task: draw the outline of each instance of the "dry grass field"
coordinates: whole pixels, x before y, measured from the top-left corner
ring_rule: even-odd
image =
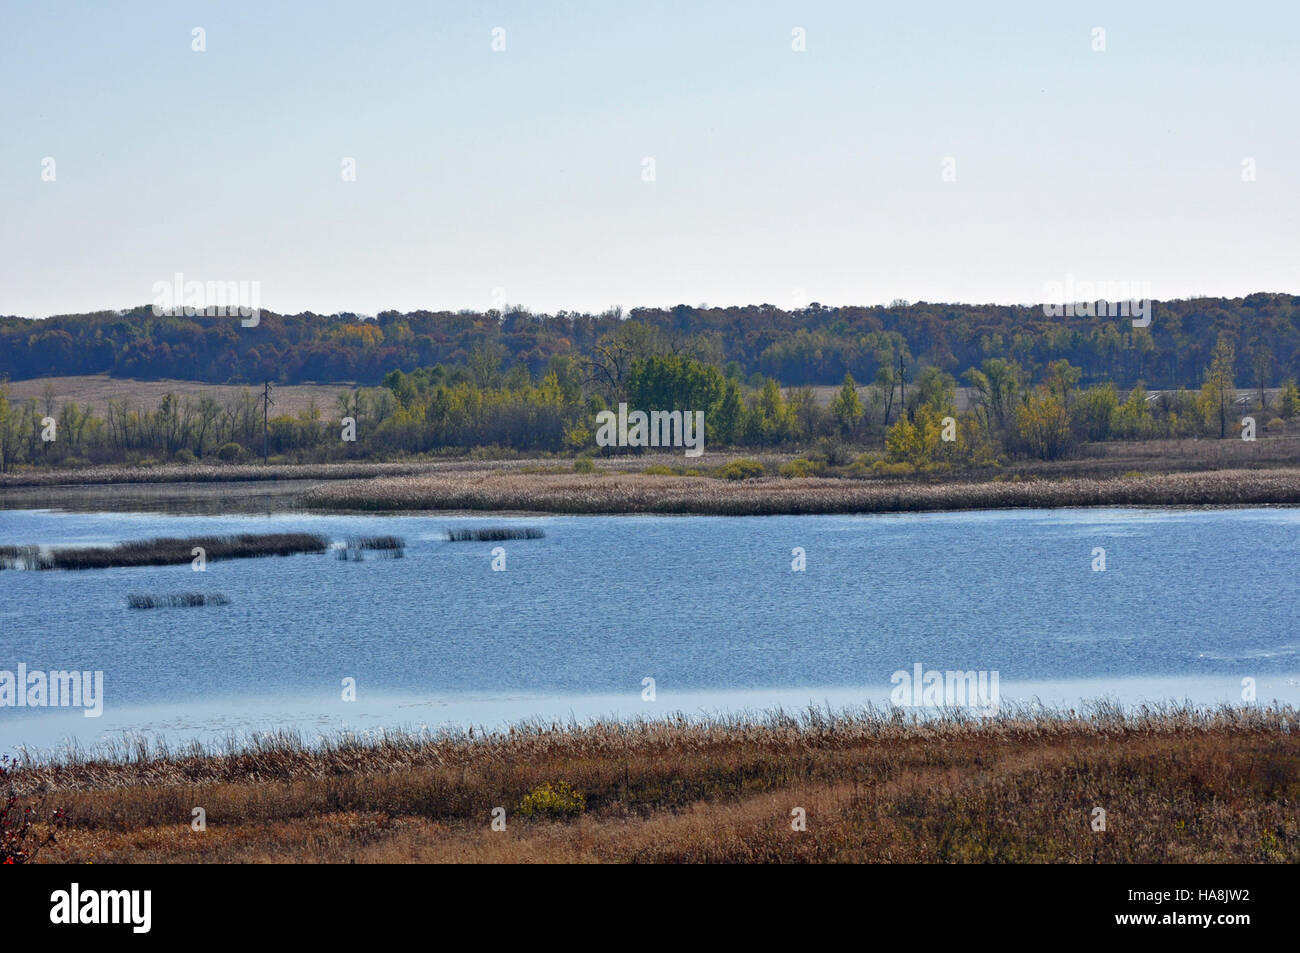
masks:
[[[137,409],[154,409],[166,394],[171,393],[196,399],[201,396],[210,396],[224,403],[246,386],[260,394],[261,383],[250,385],[218,385],[191,381],[171,380],[146,381],[111,377],[104,375],[51,377],[9,382],[11,399],[44,401],[47,385],[53,390],[56,412],[66,401],[75,401],[79,406],[92,406],[97,415],[104,416],[109,399],[126,399],[130,407]],[[336,395],[352,389],[352,384],[301,384],[297,385],[275,385],[273,391],[274,413],[294,416],[310,407],[313,400],[327,419],[337,416]]]
[[[834,715],[817,711],[745,719],[612,723],[578,726],[526,725],[492,735],[386,736],[307,747],[291,736],[265,738],[249,749],[219,753],[122,747],[111,759],[22,767],[12,778],[16,793],[43,816],[61,807],[68,823],[38,861],[71,863],[170,862],[841,862],[1300,863],[1300,741],[1294,709],[1159,709],[1127,713],[1100,704],[1085,713],[1015,712],[982,723],[953,714],[921,723],[881,710]],[[206,811],[206,831],[190,828],[195,806]],[[493,808],[505,808],[506,830],[491,829]],[[1105,830],[1093,829],[1098,806],[1106,812]],[[796,808],[806,815],[806,830],[795,830]]]

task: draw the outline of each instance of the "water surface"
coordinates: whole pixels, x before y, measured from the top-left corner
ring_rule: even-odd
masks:
[[[1105,694],[1129,702],[1163,699],[1241,703],[1243,678],[1255,678],[1258,699],[1300,703],[1300,604],[1295,597],[1300,509],[1030,510],[861,516],[516,518],[281,514],[211,516],[33,510],[0,511],[0,544],[92,544],[147,537],[305,530],[333,537],[389,533],[406,537],[406,559],[347,562],[320,555],[211,562],[203,574],[181,567],[0,573],[0,668],[103,670],[106,713],[96,720],[65,710],[0,708],[0,748],[94,742],[120,730],[163,732],[172,740],[289,726],[311,733],[386,725],[499,724],[514,720],[752,709],[777,705],[886,703],[894,671],[913,668],[998,671],[1003,702],[1035,697],[1066,705]],[[183,609],[128,610],[126,594],[195,591],[224,593],[230,605]],[[495,543],[448,543],[447,527],[509,524],[541,527],[546,538]],[[356,679],[358,701],[341,701],[344,678]],[[497,544],[506,550],[506,572],[490,568]],[[795,547],[805,550],[806,571],[790,571]],[[655,679],[655,702],[641,698],[646,677]],[[1092,571],[1097,547],[1105,549],[1106,571]]]

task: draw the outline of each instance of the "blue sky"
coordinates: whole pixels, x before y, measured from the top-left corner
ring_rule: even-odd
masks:
[[[995,3],[992,11],[969,4],[761,3],[17,3],[0,1],[0,313],[37,316],[150,303],[153,284],[181,271],[188,280],[260,281],[263,308],[317,312],[486,308],[502,299],[543,311],[686,304],[873,304],[893,300],[1032,302],[1050,281],[1149,281],[1154,298],[1300,290],[1300,5],[1292,3]],[[356,182],[342,181],[343,157],[356,159]],[[206,30],[206,52],[191,50],[193,27]],[[794,28],[806,30],[806,52],[791,49]],[[1093,28],[1105,28],[1105,52],[1093,51]],[[55,159],[55,181],[42,181],[44,158]],[[955,159],[956,181],[943,181],[944,158]],[[1256,181],[1242,181],[1244,159],[1255,160]],[[505,29],[505,51],[491,49],[496,27]],[[644,158],[654,158],[655,181],[643,180]]]

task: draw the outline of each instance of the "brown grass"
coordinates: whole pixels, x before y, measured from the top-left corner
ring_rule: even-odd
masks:
[[[165,484],[353,479],[386,476],[455,473],[478,475],[497,472],[572,472],[572,459],[516,458],[491,460],[466,456],[437,460],[342,462],[310,464],[221,464],[217,463],[171,464],[141,467],[114,464],[73,469],[22,470],[0,475],[0,491],[23,488],[141,484]],[[680,465],[684,459],[681,454],[648,454],[639,456],[630,455],[597,461],[597,468],[613,471],[637,471],[669,463]],[[706,468],[720,466],[730,458],[727,454],[714,453],[691,459],[692,463]],[[765,462],[778,463],[793,459],[789,454],[759,455]]]
[[[366,741],[345,738],[311,749],[290,735],[261,739],[248,749],[216,753],[121,748],[114,757],[25,766],[13,776],[19,793],[45,809],[64,806],[70,826],[43,862],[446,861],[755,862],[1300,862],[1300,745],[1294,709],[1146,709],[1126,715],[1100,704],[1084,713],[1021,711],[981,723],[952,714],[920,724],[880,709],[837,715],[817,711],[715,720],[520,726],[499,734],[386,735]],[[586,802],[581,813],[566,820],[525,820],[517,809],[528,792],[564,781]],[[208,830],[198,834],[189,827],[194,806],[206,809]],[[491,811],[506,808],[507,831],[490,831]],[[792,809],[806,810],[807,831],[791,830]],[[1091,829],[1095,806],[1107,812],[1105,832]]]
[[[34,399],[43,401],[47,383],[53,389],[56,411],[67,401],[74,401],[80,406],[93,406],[98,416],[104,416],[109,399],[126,399],[133,408],[155,408],[167,393],[196,398],[208,396],[224,403],[237,395],[244,387],[260,392],[262,382],[245,385],[222,385],[180,380],[140,380],[110,377],[106,374],[41,378],[10,382],[10,398],[16,400]],[[336,397],[341,393],[350,391],[357,385],[341,383],[337,384],[274,385],[275,413],[294,416],[310,407],[313,400],[328,420],[337,415]]]
[[[921,484],[899,481],[859,481],[830,478],[723,480],[700,477],[656,477],[640,475],[519,474],[431,475],[344,482],[314,487],[301,498],[307,507],[361,510],[477,510],[576,513],[648,513],[734,515],[823,514],[1041,507],[1300,504],[1300,469],[1271,470],[1238,470],[1146,476],[1127,479],[1075,479]]]

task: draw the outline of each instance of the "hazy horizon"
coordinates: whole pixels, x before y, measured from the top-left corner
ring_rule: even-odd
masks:
[[[432,313],[488,313],[493,307],[477,308],[434,308],[417,306],[409,309],[382,308],[369,312],[333,309],[310,312],[323,316],[354,314],[359,317],[373,319],[381,313],[397,310],[401,313],[427,312]],[[1020,307],[1039,308],[1048,303],[1044,300],[1013,302],[975,301],[934,301],[919,299],[907,301],[899,307],[929,306],[977,308],[990,307]],[[669,309],[681,305],[703,309],[749,308],[770,305],[779,308],[786,308],[774,302],[755,301],[727,304],[709,302],[692,304],[681,301],[670,304],[634,304],[630,306],[614,305],[610,308],[620,308],[625,316],[635,309]],[[144,302],[134,305],[109,308],[94,308],[80,312],[62,312],[43,315],[0,315],[35,320],[109,312],[124,314],[136,309],[152,307],[151,303]],[[1205,299],[1238,300],[1258,294],[1298,296],[1297,292],[1259,289],[1236,295],[1197,295],[1151,300],[1155,303]],[[598,315],[609,308],[589,311],[572,308],[545,309],[533,307],[526,302],[508,302],[508,309],[520,309],[529,313],[554,315],[561,312]],[[807,304],[817,304],[826,309],[847,308],[891,308],[895,302],[832,302],[814,301]],[[290,316],[306,313],[311,309],[297,311],[263,306],[260,310],[262,314]],[[1101,297],[1087,300],[1106,300]]]

